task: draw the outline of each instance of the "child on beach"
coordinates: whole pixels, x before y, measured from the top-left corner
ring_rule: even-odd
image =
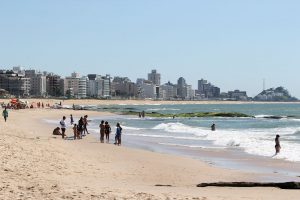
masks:
[[[77,124],[74,124],[73,129],[74,136],[74,140],[76,140],[76,138],[79,139],[78,135]]]
[[[121,145],[121,141],[122,127],[121,128],[120,123],[117,123],[116,127],[117,126],[116,130],[115,141],[115,143],[113,144],[120,146]]]

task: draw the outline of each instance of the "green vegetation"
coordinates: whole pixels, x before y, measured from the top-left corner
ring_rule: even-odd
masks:
[[[254,117],[249,115],[246,114],[234,112],[230,113],[222,112],[204,112],[186,113],[179,113],[175,115],[173,114],[165,114],[154,112],[149,112],[145,113],[145,116],[152,117],[174,117],[172,116],[179,117],[217,117]],[[138,115],[139,113],[140,112],[132,111],[127,111],[122,113],[122,114],[127,115]]]

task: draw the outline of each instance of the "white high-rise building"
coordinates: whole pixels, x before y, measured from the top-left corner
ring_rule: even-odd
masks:
[[[87,96],[87,82],[88,80],[86,76],[84,76],[80,78],[78,84],[78,98],[86,98]]]
[[[186,85],[187,97],[187,99],[193,100],[195,96],[195,90],[193,90],[191,85]]]
[[[103,97],[108,98],[106,97],[111,97],[111,79],[110,75],[107,75],[103,77],[104,81],[103,79]]]

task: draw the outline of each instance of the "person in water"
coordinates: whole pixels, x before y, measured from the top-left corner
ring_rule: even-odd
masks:
[[[276,155],[281,152],[280,151],[281,148],[279,139],[280,135],[276,135],[275,142],[275,152],[276,150],[275,155]]]
[[[211,130],[214,131],[215,131],[216,127],[215,123],[214,122],[211,126]]]

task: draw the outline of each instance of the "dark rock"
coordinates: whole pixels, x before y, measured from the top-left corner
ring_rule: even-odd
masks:
[[[216,182],[212,183],[202,183],[197,185],[197,187],[206,187],[210,186],[221,187],[275,187],[283,189],[300,189],[300,182],[277,182],[279,183],[273,182]]]

